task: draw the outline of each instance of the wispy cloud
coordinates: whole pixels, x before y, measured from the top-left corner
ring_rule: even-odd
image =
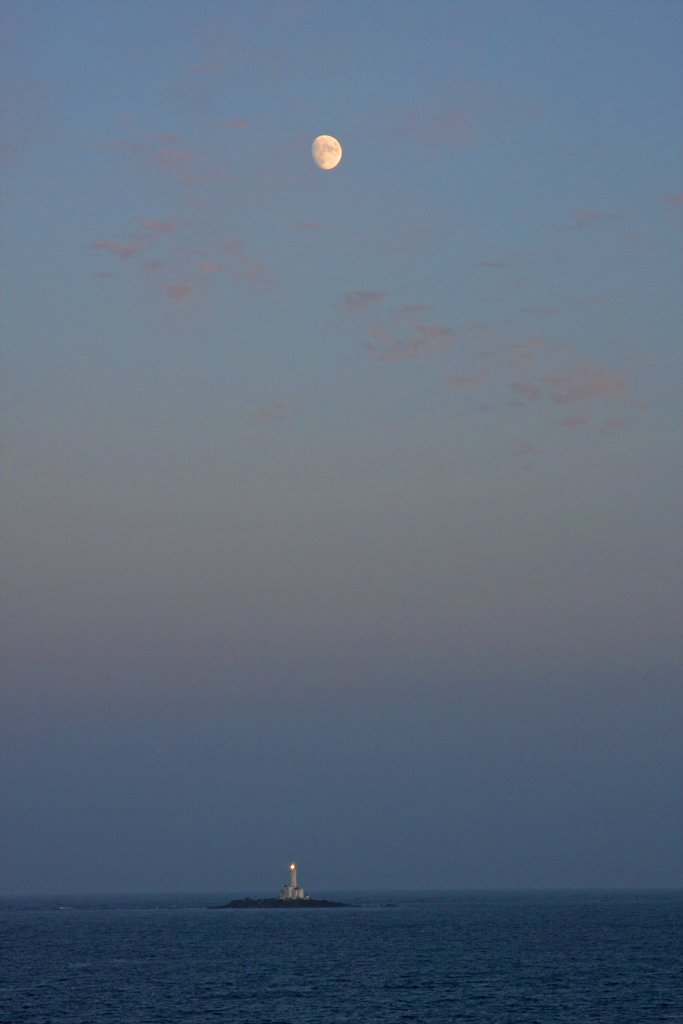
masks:
[[[228,256],[232,265],[227,272],[234,284],[250,286],[259,291],[272,291],[276,286],[272,275],[263,264],[250,256],[242,239],[238,237],[232,237],[218,243],[217,248]]]
[[[157,163],[164,166],[177,166],[186,163],[192,159],[192,154],[188,151],[165,147],[159,150],[152,158],[153,162]]]
[[[490,371],[486,368],[482,368],[469,374],[451,373],[447,375],[444,385],[448,390],[454,391],[458,391],[476,387],[485,380],[490,377]]]
[[[382,361],[389,363],[394,363],[406,359],[413,359],[439,351],[457,342],[459,338],[459,332],[437,322],[425,323],[416,322],[410,325],[409,330],[404,335],[386,328],[390,325],[374,324],[370,327],[371,341],[366,343],[364,347]]]
[[[257,410],[251,417],[252,422],[259,424],[269,423],[284,412],[285,407],[283,403],[278,401],[271,401],[268,405]]]
[[[251,121],[246,119],[232,118],[227,119],[222,119],[212,122],[213,126],[217,128],[221,128],[228,127],[234,130],[242,131],[250,127]]]
[[[383,362],[392,363],[407,359],[414,359],[440,351],[453,345],[474,332],[480,333],[487,328],[481,324],[471,324],[464,328],[455,329],[436,321],[424,322],[421,315],[431,308],[428,304],[414,302],[400,305],[385,311],[382,319],[377,314],[376,308],[386,297],[386,292],[358,290],[345,292],[338,304],[346,313],[358,314],[367,340],[360,343],[366,350]]]
[[[187,300],[192,297],[194,290],[192,280],[189,275],[185,275],[182,281],[176,283],[163,286],[162,289],[171,301],[175,303],[179,303]]]
[[[149,260],[144,263],[144,267],[149,277],[153,277],[154,275],[163,271],[166,269],[166,263],[160,260],[154,259],[156,260]]]
[[[480,261],[472,263],[472,266],[478,268],[483,268],[498,269],[508,267],[509,263],[505,261]]]
[[[679,192],[674,194],[668,195],[662,198],[661,201],[662,204],[671,206],[674,205],[683,205],[683,192]]]
[[[562,312],[558,307],[531,307],[522,309],[522,312],[542,316],[552,316]]]
[[[224,169],[216,169],[211,171],[193,174],[186,172],[181,175],[181,180],[187,187],[194,187],[203,185],[222,184],[229,180],[230,176]]]
[[[513,457],[542,455],[545,451],[530,443],[521,441],[517,441],[509,447],[508,452]]]
[[[141,243],[135,242],[123,242],[103,240],[94,240],[91,244],[91,249],[101,249],[124,260],[130,259],[140,253],[144,247]]]
[[[391,137],[396,140],[405,139],[424,147],[433,148],[454,144],[463,147],[472,141],[472,127],[469,113],[463,105],[446,112],[436,114],[431,108],[406,108],[391,132]]]
[[[581,229],[589,227],[599,223],[606,223],[621,219],[618,213],[608,212],[598,210],[588,210],[576,208],[573,211],[574,222],[572,227]]]
[[[542,396],[542,390],[539,385],[527,382],[516,382],[508,385],[509,387],[529,401],[533,402],[539,400]]]
[[[583,365],[567,373],[559,375],[549,374],[540,379],[547,385],[550,399],[556,404],[563,405],[597,399],[608,399],[620,396],[626,390],[626,380],[619,371],[611,371],[600,365],[594,368],[587,365]]]
[[[139,149],[142,145],[138,142],[127,139],[115,139],[104,142],[92,142],[87,144],[91,148],[112,148],[122,150],[132,150]]]
[[[397,325],[413,321],[421,316],[422,313],[431,309],[431,305],[422,303],[413,302],[400,305],[389,310],[389,316],[392,322]]]
[[[612,436],[619,431],[626,428],[626,422],[621,419],[610,419],[599,431],[600,436]]]
[[[173,223],[151,218],[140,216],[138,219],[139,223],[146,229],[154,233],[167,233],[175,230],[175,226]]]
[[[577,428],[589,424],[589,417],[585,415],[581,416],[567,416],[560,422],[560,426],[571,428]]]
[[[367,309],[371,306],[380,302],[387,297],[387,293],[378,291],[360,290],[354,291],[346,291],[339,301],[340,306],[349,312],[353,312]]]

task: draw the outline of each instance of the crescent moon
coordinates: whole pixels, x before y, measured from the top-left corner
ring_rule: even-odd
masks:
[[[323,169],[332,169],[340,162],[342,155],[342,149],[340,143],[334,138],[328,135],[321,135],[316,138],[312,145],[312,153],[313,159],[318,166]]]

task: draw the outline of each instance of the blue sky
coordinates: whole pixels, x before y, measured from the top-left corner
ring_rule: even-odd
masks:
[[[296,858],[316,884],[329,886],[680,885],[680,766],[676,759],[680,673],[680,55],[681,5],[676,2],[254,2],[35,2],[5,3],[2,503],[8,742],[5,827],[11,855],[1,884],[7,892],[280,887],[280,864]],[[309,147],[319,133],[338,137],[344,157],[331,172],[316,168]]]

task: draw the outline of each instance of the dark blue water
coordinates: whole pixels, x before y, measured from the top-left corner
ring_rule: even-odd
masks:
[[[332,1022],[491,1022],[495,1024],[650,1024],[683,1020],[679,972],[683,918],[683,893],[609,893],[355,894],[357,908],[310,910],[211,910],[206,905],[229,897],[12,899],[0,902],[0,1020],[5,1024],[79,1024],[228,1021],[243,1024],[328,1024]]]

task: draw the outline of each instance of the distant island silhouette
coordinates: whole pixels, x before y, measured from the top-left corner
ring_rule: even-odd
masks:
[[[217,906],[212,909],[286,909],[327,908],[347,907],[351,905],[342,903],[320,899],[306,898],[308,899],[266,898],[253,899],[248,897],[240,900],[233,900],[226,904]]]
[[[335,907],[345,907],[350,905],[321,899],[312,899],[297,883],[297,873],[296,864],[292,863],[289,868],[290,872],[290,879],[289,884],[283,887],[278,898],[260,898],[255,900],[250,897],[239,900],[234,900],[226,904],[217,906],[212,909],[294,909]]]

